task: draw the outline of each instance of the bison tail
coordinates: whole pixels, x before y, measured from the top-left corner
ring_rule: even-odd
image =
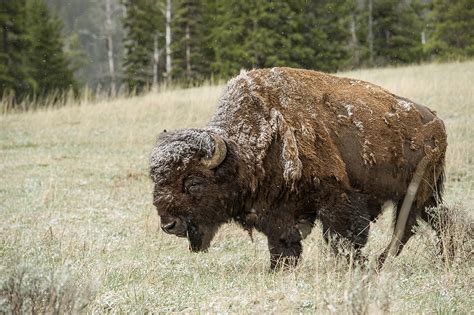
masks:
[[[404,235],[408,218],[419,187],[429,163],[431,157],[426,154],[418,164],[414,173],[413,177],[410,182],[407,189],[403,202],[401,206],[397,217],[393,235],[390,244],[388,248],[388,255],[392,256],[396,256],[399,252],[400,247],[402,238]]]

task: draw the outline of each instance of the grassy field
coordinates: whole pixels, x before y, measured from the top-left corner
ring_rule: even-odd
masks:
[[[380,312],[403,313],[471,313],[474,309],[474,281],[473,238],[466,234],[466,221],[460,220],[448,230],[456,240],[455,258],[447,263],[437,254],[436,240],[431,230],[423,223],[398,258],[389,260],[381,272],[359,268],[334,255],[324,242],[319,227],[304,241],[303,262],[295,270],[272,273],[268,271],[269,257],[265,238],[258,234],[253,243],[236,225],[229,225],[219,231],[208,254],[192,254],[187,251],[187,241],[163,234],[159,228],[159,220],[151,202],[152,184],[148,177],[148,158],[156,136],[164,129],[204,126],[214,110],[223,86],[205,86],[199,88],[152,93],[144,96],[90,104],[72,104],[63,108],[0,116],[0,313],[18,310],[52,310],[98,313],[109,312],[261,312],[376,313]],[[350,72],[341,75],[367,80],[435,109],[446,123],[448,134],[446,204],[454,215],[467,212],[471,219],[474,200],[474,62],[466,62]],[[381,252],[391,237],[390,216],[388,212],[373,227],[365,253],[372,257]]]

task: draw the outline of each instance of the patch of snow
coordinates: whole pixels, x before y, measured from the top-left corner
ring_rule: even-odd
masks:
[[[344,106],[346,110],[349,118],[352,117],[353,113],[352,110],[354,106],[349,104],[344,104]]]
[[[369,145],[371,145],[371,142],[368,140],[366,138],[362,146],[363,147],[363,151],[362,156],[364,160],[364,164],[369,165],[374,165],[376,164],[376,160],[375,156],[373,152],[371,152]]]
[[[364,127],[361,121],[355,120],[354,119],[354,124],[358,129],[361,133],[362,132],[364,131]]]
[[[403,109],[406,111],[410,111],[413,107],[413,103],[403,100],[398,100],[398,105]]]
[[[350,84],[353,85],[359,84],[362,82],[359,80],[350,80]]]
[[[152,151],[150,162],[151,175],[156,182],[160,182],[165,181],[168,175],[175,170],[180,170],[185,169],[195,156],[200,152],[204,153],[207,157],[211,157],[214,150],[214,142],[210,134],[207,130],[190,128],[164,133],[159,136],[156,144]]]

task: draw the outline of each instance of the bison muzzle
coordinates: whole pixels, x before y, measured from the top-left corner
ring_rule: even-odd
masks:
[[[229,82],[220,100],[216,112],[207,127],[200,129],[186,129],[161,133],[152,152],[150,174],[154,182],[154,203],[161,218],[161,226],[164,232],[189,239],[190,251],[206,251],[220,226],[233,220],[250,232],[257,230],[267,235],[272,267],[296,264],[302,252],[302,241],[310,232],[316,220],[321,221],[325,238],[345,239],[353,245],[357,256],[367,241],[370,223],[378,217],[385,202],[392,201],[396,206],[396,230],[390,246],[381,256],[381,262],[387,254],[398,255],[411,236],[418,217],[430,222],[434,228],[439,227],[426,209],[437,205],[441,200],[443,190],[444,164],[447,140],[443,122],[428,108],[396,95],[368,82],[337,77],[319,72],[286,68],[275,68],[243,72]]]

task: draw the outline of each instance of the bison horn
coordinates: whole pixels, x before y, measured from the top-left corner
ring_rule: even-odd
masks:
[[[211,158],[203,158],[202,157],[201,162],[205,167],[209,169],[213,169],[220,165],[222,163],[226,156],[227,152],[227,147],[225,141],[219,136],[217,135],[213,135],[211,136],[214,142],[214,152]]]

